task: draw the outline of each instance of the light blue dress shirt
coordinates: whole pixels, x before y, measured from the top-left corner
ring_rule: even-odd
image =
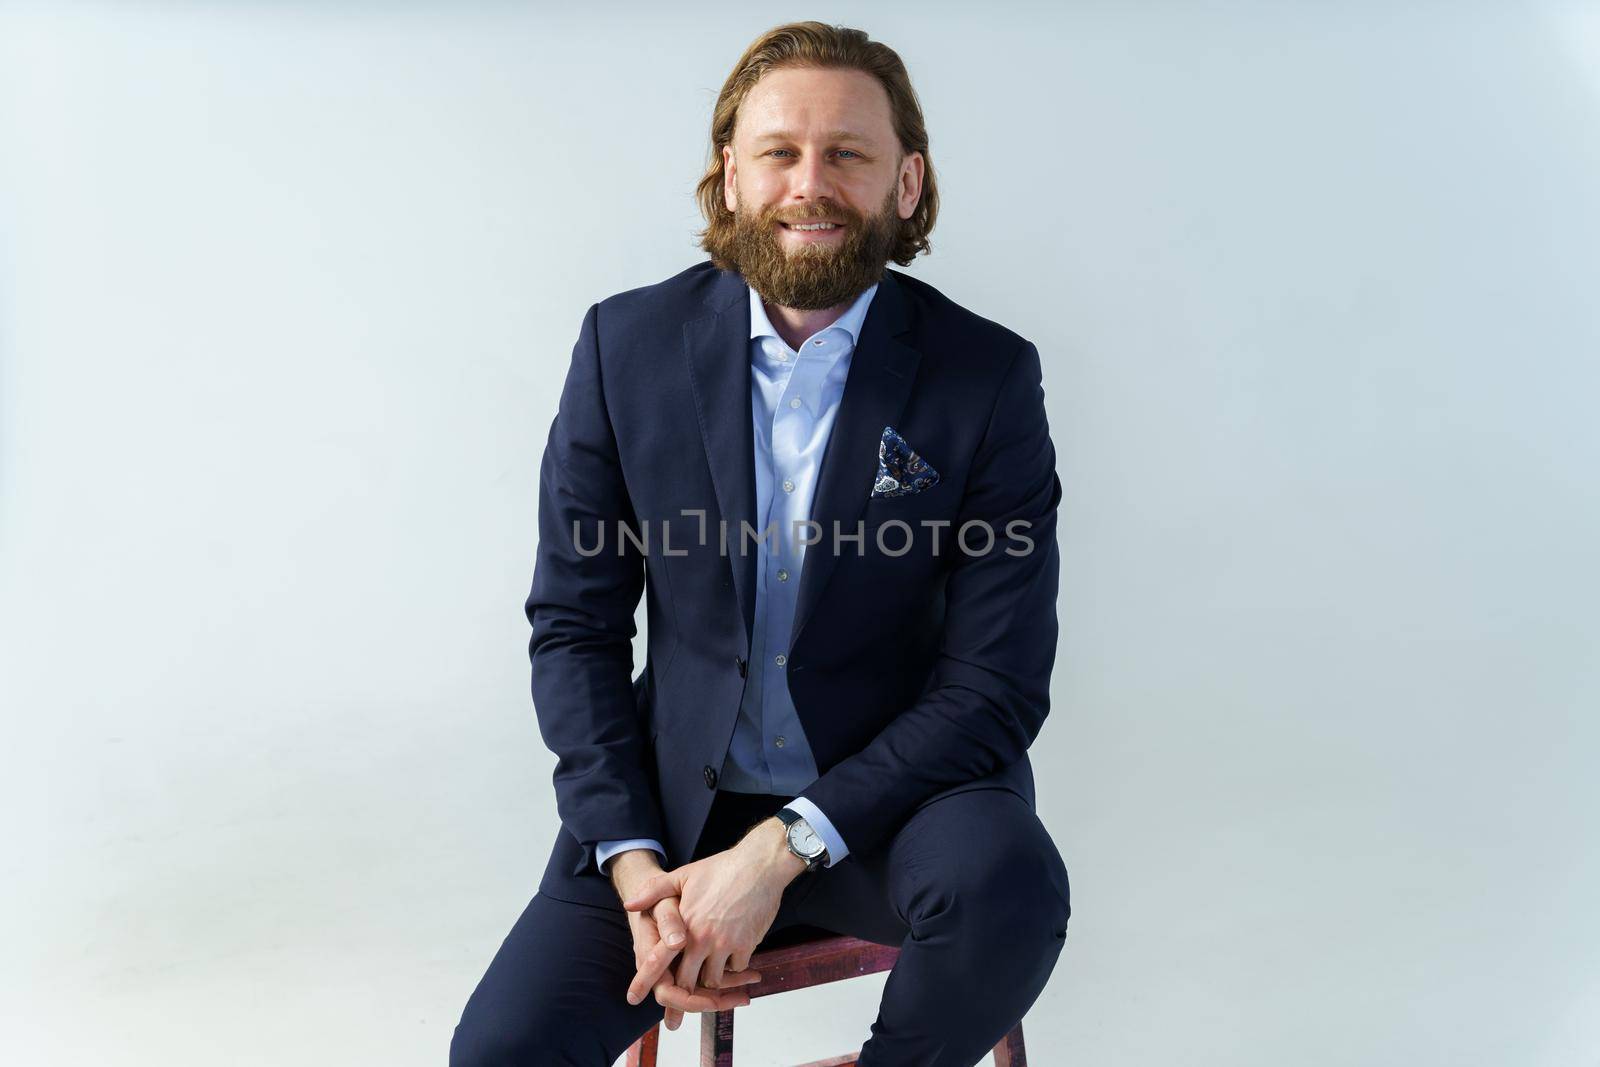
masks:
[[[731,792],[797,795],[787,806],[805,818],[828,849],[829,867],[845,858],[849,849],[825,814],[799,792],[818,778],[818,770],[788,689],[786,641],[791,630],[806,547],[797,543],[800,524],[809,519],[819,468],[840,405],[851,360],[877,284],[864,291],[835,322],[810,336],[796,352],[776,332],[755,289],[749,288],[750,348],[757,533],[771,532],[757,544],[755,616],[748,675],[734,733],[718,787]],[[595,857],[602,873],[610,856],[632,848],[652,848],[665,859],[665,849],[653,838],[598,842]],[[738,532],[730,527],[730,545],[738,545]]]

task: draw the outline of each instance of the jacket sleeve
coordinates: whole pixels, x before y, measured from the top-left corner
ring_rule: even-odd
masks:
[[[947,579],[944,629],[930,682],[915,702],[890,721],[864,748],[832,766],[804,791],[825,812],[854,853],[876,852],[921,802],[946,788],[993,773],[1020,759],[1040,731],[1049,709],[1049,685],[1058,633],[1055,604],[1060,576],[1055,514],[1062,494],[1047,422],[1038,350],[1027,342],[1004,375],[948,543],[939,549],[953,554]],[[980,524],[967,531],[968,554],[956,540],[966,522],[987,521],[995,536],[990,546]]]
[[[644,559],[633,541],[620,536],[619,523],[637,526],[604,396],[598,348],[598,305],[593,305],[582,323],[540,468],[537,553],[532,585],[524,610],[532,629],[529,645],[532,695],[541,737],[558,759],[553,775],[558,814],[584,851],[572,874],[594,873],[595,844],[607,840],[665,837],[649,751],[647,727],[640,719],[632,682],[634,613],[644,586]]]

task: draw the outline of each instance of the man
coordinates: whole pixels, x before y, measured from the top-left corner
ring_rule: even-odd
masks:
[[[562,826],[539,888],[470,999],[452,1040],[451,1064],[609,1064],[659,1019],[747,1004],[751,954],[769,933],[799,922],[901,947],[859,1064],[952,1067],[976,1063],[1022,1016],[1043,988],[1063,945],[1070,909],[1066,867],[1036,815],[1028,748],[1045,720],[1057,632],[1055,515],[1060,498],[1035,346],[897,270],[926,248],[938,204],[921,110],[898,55],[860,32],[809,21],[773,29],[751,45],[724,85],[712,122],[713,161],[699,188],[709,262],[593,305],[584,319],[541,467],[538,553],[530,598],[532,688],[541,734],[559,758],[554,778]],[[631,684],[633,612],[646,589],[649,651],[644,671]]]

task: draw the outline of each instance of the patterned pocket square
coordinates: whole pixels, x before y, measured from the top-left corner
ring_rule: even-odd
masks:
[[[939,474],[907,444],[905,440],[891,427],[886,425],[883,430],[879,445],[879,466],[871,496],[875,498],[909,495],[933,487],[939,480]]]

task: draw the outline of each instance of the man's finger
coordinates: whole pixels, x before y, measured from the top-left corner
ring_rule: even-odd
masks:
[[[757,984],[762,980],[759,972],[752,970],[724,973],[721,986],[714,989],[703,986],[690,992],[696,995],[704,995],[714,997],[729,993],[744,995],[738,987]],[[653,988],[657,990],[664,988],[682,989],[670,975],[659,980]],[[689,1010],[699,1010],[697,1007]]]
[[[639,917],[639,930],[635,932],[633,942],[636,970],[643,967],[645,962],[654,946],[660,943],[660,936],[657,925],[647,912]],[[649,945],[650,949],[644,948]]]
[[[701,985],[710,989],[722,989],[723,981],[724,966],[728,957],[725,953],[715,952],[707,956],[702,969]]]
[[[697,1012],[720,1011],[749,1005],[749,996],[745,992],[734,990],[701,990],[690,992],[670,982],[662,982],[655,987],[656,1000],[670,1010]]]
[[[676,972],[676,984],[683,990],[693,990],[703,985],[699,977],[707,952],[704,946],[691,941],[681,955]]]
[[[656,923],[661,940],[674,947],[681,947],[687,939],[687,927],[681,916],[677,897],[668,897],[659,901],[652,913]]]
[[[661,941],[648,953],[628,988],[627,999],[630,1005],[641,1003],[650,990],[656,986],[664,977],[669,977],[668,970],[680,950],[672,947]]]
[[[759,983],[761,979],[760,973],[750,969],[736,971],[725,971],[717,988],[726,990],[740,986]]]

